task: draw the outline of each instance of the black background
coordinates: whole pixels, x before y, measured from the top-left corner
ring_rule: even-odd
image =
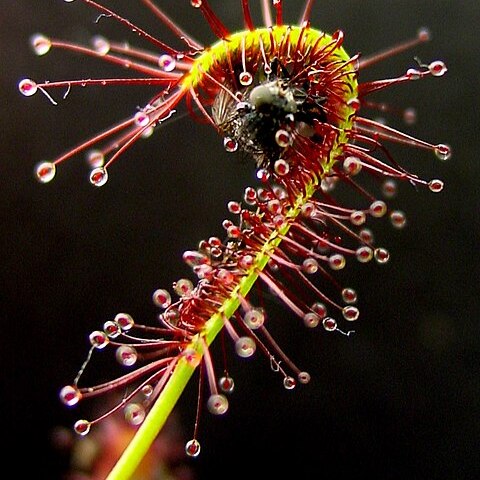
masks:
[[[478,448],[480,411],[478,267],[479,223],[478,101],[480,8],[477,1],[319,1],[313,10],[313,25],[327,31],[344,30],[346,51],[368,54],[415,35],[418,28],[426,25],[432,31],[432,41],[366,71],[366,79],[400,75],[414,63],[414,54],[426,62],[442,58],[450,68],[446,76],[395,87],[377,97],[401,107],[416,106],[419,120],[415,126],[403,126],[395,117],[387,117],[391,124],[428,141],[450,143],[455,155],[445,164],[424,151],[393,147],[397,160],[424,178],[441,178],[447,184],[441,195],[403,185],[394,204],[408,213],[408,228],[396,232],[385,222],[376,229],[378,240],[393,253],[387,266],[346,267],[347,283],[359,290],[361,316],[351,337],[306,330],[285,310],[273,306],[269,317],[276,338],[298,365],[312,373],[311,384],[287,392],[262,356],[253,361],[229,359],[236,384],[229,412],[222,418],[203,413],[200,429],[202,454],[193,464],[199,479],[223,478],[234,472],[252,477],[296,474],[297,478],[335,478],[344,474],[380,479],[480,479]],[[28,99],[19,95],[16,85],[24,77],[49,80],[122,75],[121,71],[61,51],[37,58],[28,46],[31,33],[86,42],[96,32],[135,44],[137,38],[111,20],[94,23],[97,13],[81,4],[50,0],[0,0],[1,129],[0,290],[2,369],[1,396],[5,466],[14,451],[26,460],[11,465],[20,473],[12,478],[59,478],[66,460],[51,447],[50,434],[54,425],[70,426],[78,416],[58,402],[58,389],[73,379],[88,350],[87,334],[122,310],[144,323],[156,321],[150,293],[189,273],[180,254],[206,236],[222,234],[221,221],[227,217],[226,201],[239,199],[245,186],[255,183],[252,165],[224,152],[219,138],[209,127],[184,118],[162,128],[150,140],[140,142],[110,169],[109,183],[99,190],[87,182],[88,169],[80,156],[59,167],[55,181],[45,186],[36,182],[32,173],[35,163],[55,156],[90,135],[127,116],[151,97],[152,90],[133,87],[76,89],[55,108],[40,94]],[[199,12],[185,0],[166,0],[158,2],[188,31],[207,44],[214,39]],[[152,33],[173,43],[172,36],[135,0],[118,0],[107,3]],[[210,1],[228,28],[242,27],[240,1]],[[178,404],[187,434],[193,430],[196,392],[194,384]],[[302,2],[286,1],[286,20],[295,22]],[[101,362],[96,363],[99,375],[103,375]]]

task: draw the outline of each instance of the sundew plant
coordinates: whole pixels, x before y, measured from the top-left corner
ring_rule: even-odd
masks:
[[[154,290],[152,298],[160,313],[149,325],[138,324],[128,313],[119,313],[90,334],[90,352],[76,377],[60,391],[60,400],[70,408],[93,397],[112,395],[122,400],[95,419],[78,419],[73,430],[84,436],[106,417],[122,409],[128,422],[139,429],[108,479],[130,478],[163,426],[195,371],[199,387],[198,415],[204,404],[212,414],[222,415],[229,409],[228,398],[235,385],[226,365],[213,364],[213,342],[220,334],[231,340],[238,357],[264,356],[288,390],[309,382],[310,374],[300,369],[269,333],[269,298],[277,298],[291,313],[293,329],[301,326],[349,335],[360,315],[355,289],[338,281],[336,274],[351,262],[384,264],[389,261],[389,249],[376,243],[373,228],[383,222],[402,229],[407,224],[404,211],[389,206],[400,181],[438,193],[444,188],[441,179],[419,177],[390,153],[389,145],[400,144],[411,158],[417,150],[427,150],[443,161],[452,156],[449,145],[411,137],[375,118],[382,112],[400,112],[407,124],[415,121],[415,111],[409,108],[402,109],[376,100],[376,93],[401,84],[443,76],[448,70],[442,60],[416,61],[399,76],[363,81],[362,75],[369,67],[430,40],[428,29],[420,29],[414,38],[372,54],[351,53],[343,31],[325,32],[310,21],[314,0],[307,0],[299,9],[297,23],[285,22],[282,0],[259,0],[261,16],[255,19],[249,0],[228,0],[244,13],[235,32],[226,27],[207,0],[181,0],[182,7],[198,9],[198,21],[206,21],[217,40],[207,46],[190,33],[196,26],[179,26],[158,0],[138,0],[138,8],[147,9],[163,28],[178,37],[181,48],[171,46],[113,8],[91,0],[75,0],[90,6],[99,22],[115,22],[125,33],[126,42],[115,42],[97,35],[88,46],[35,34],[30,38],[34,52],[40,56],[62,50],[118,66],[120,74],[112,78],[78,78],[38,81],[27,77],[19,82],[19,92],[28,97],[41,93],[53,104],[66,101],[72,89],[123,86],[131,89],[132,105],[136,105],[134,86],[148,86],[153,90],[150,100],[124,120],[112,119],[112,126],[86,139],[52,160],[39,162],[34,171],[39,182],[50,183],[69,159],[85,154],[90,167],[89,180],[94,187],[104,187],[116,161],[128,150],[134,151],[136,142],[152,135],[179,115],[179,106],[185,107],[191,118],[215,130],[226,151],[249,159],[258,182],[246,187],[242,198],[227,203],[229,217],[215,235],[201,241],[183,254],[183,261],[192,268],[192,277],[172,280],[171,287]],[[118,377],[99,385],[83,385],[83,374],[100,350],[111,351],[123,370]],[[191,439],[185,445],[186,454],[193,457],[200,455],[197,422]],[[346,188],[354,194],[352,204],[344,204],[336,192]]]

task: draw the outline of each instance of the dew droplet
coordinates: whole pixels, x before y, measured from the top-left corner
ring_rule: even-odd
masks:
[[[251,85],[253,81],[253,77],[251,73],[246,71],[244,71],[239,74],[239,81],[242,86],[247,86]]]
[[[308,274],[313,274],[317,272],[319,267],[318,261],[316,259],[312,258],[307,258],[303,261],[302,265],[302,269]]]
[[[234,139],[230,137],[224,137],[223,142],[224,147],[227,152],[232,153],[238,150],[238,142]]]
[[[103,326],[103,329],[109,338],[115,338],[119,336],[122,332],[120,326],[117,322],[111,321],[106,321]]]
[[[316,313],[310,312],[308,312],[304,314],[303,319],[305,326],[309,328],[316,328],[320,321],[320,317]]]
[[[357,249],[355,253],[357,260],[362,263],[366,263],[370,261],[373,257],[373,252],[371,248],[367,246],[362,246]]]
[[[311,378],[310,374],[307,372],[303,372],[305,371],[301,372],[300,372],[297,377],[299,382],[303,384],[306,384],[310,382]]]
[[[130,425],[137,426],[141,424],[144,420],[146,416],[146,412],[144,407],[140,404],[136,403],[131,403],[125,406],[124,415],[125,419]]]
[[[91,426],[91,424],[89,421],[85,420],[82,419],[75,422],[74,427],[74,431],[78,434],[82,436],[84,436],[88,434],[90,430]],[[67,1],[69,0],[64,0]]]
[[[140,111],[141,112],[137,112],[134,116],[134,122],[137,126],[142,127],[147,127],[150,121],[149,115],[145,113]]]
[[[50,39],[45,36],[41,34],[35,34],[30,38],[30,42],[36,55],[40,56],[44,55],[50,51],[51,47],[51,43]]]
[[[103,56],[107,54],[110,50],[110,42],[102,36],[98,35],[97,35],[92,38],[92,44],[95,51],[99,54]]]
[[[361,170],[362,166],[361,162],[359,158],[352,156],[348,156],[343,162],[343,168],[345,172],[349,175],[354,176],[358,174]]]
[[[411,108],[406,108],[403,113],[403,119],[406,125],[414,125],[417,119],[417,113],[415,109],[416,108],[409,107]]]
[[[399,229],[403,228],[406,224],[406,216],[404,212],[397,210],[391,212],[390,216],[390,220],[392,224],[395,228]]]
[[[283,384],[285,388],[285,389],[290,390],[294,389],[296,385],[296,381],[293,377],[289,376],[285,376],[283,380]]]
[[[145,385],[144,385],[141,390],[142,394],[147,398],[151,396],[153,394],[154,390],[153,386],[149,384]]]
[[[314,302],[311,307],[311,310],[315,313],[320,317],[320,319],[324,318],[327,313],[327,309],[324,303],[320,302]]]
[[[170,72],[176,69],[176,60],[171,56],[166,54],[162,54],[159,58],[158,64],[161,69],[167,72]]]
[[[225,375],[220,378],[218,382],[219,386],[223,392],[228,393],[229,393],[233,392],[234,388],[234,382],[233,378],[228,375]]]
[[[348,287],[347,287],[342,290],[342,297],[344,302],[349,304],[353,304],[357,302],[358,298],[357,292],[352,288]]]
[[[92,346],[98,349],[102,349],[106,347],[108,345],[109,341],[108,337],[107,336],[103,331],[100,331],[96,330],[98,331],[93,331],[89,336],[89,340]]]
[[[440,160],[445,161],[450,159],[452,154],[451,148],[449,145],[443,144],[439,144],[437,145],[436,145],[434,150],[435,154]]]
[[[246,325],[251,329],[257,329],[264,325],[265,317],[263,310],[259,308],[252,308],[245,313],[243,319]]]
[[[397,184],[394,180],[390,179],[388,179],[383,183],[382,188],[383,195],[387,198],[392,198],[396,195],[397,191]]]
[[[322,322],[324,329],[329,332],[334,331],[337,329],[337,323],[335,319],[331,317],[325,317]]]
[[[195,439],[192,439],[187,442],[186,441],[185,450],[186,454],[190,457],[197,457],[200,453],[201,447],[199,442]]]
[[[87,153],[86,158],[88,165],[93,169],[101,167],[104,165],[104,155],[101,151],[97,150],[92,150]]]
[[[133,327],[134,323],[133,319],[129,314],[125,313],[119,313],[115,316],[114,320],[120,327],[123,331],[125,331],[129,330]]]
[[[116,359],[121,365],[126,366],[132,366],[136,363],[138,356],[135,348],[128,345],[122,345],[117,348],[116,353]]]
[[[343,317],[348,321],[354,321],[358,319],[360,313],[358,308],[354,306],[345,306],[342,310]]]
[[[330,268],[334,270],[339,270],[344,268],[346,264],[346,262],[345,257],[341,254],[334,254],[330,256],[328,261],[329,261]]]
[[[358,210],[359,211],[355,211],[350,214],[350,220],[352,224],[358,226],[364,224],[366,220],[366,215],[364,211]]]
[[[174,282],[173,287],[174,291],[180,296],[182,297],[190,295],[193,291],[194,287],[192,281],[188,280],[190,279],[183,278],[181,279],[180,279],[176,282]]]
[[[35,171],[36,176],[37,180],[43,183],[47,183],[51,181],[55,176],[56,172],[56,168],[54,163],[50,162],[42,162],[36,166]]]
[[[255,353],[256,347],[255,341],[251,337],[243,336],[238,339],[235,343],[235,348],[236,352],[240,357],[245,358],[251,357]]]
[[[200,8],[202,5],[202,0],[191,0],[191,5],[195,8]]]
[[[228,409],[228,399],[224,395],[220,394],[212,394],[208,399],[207,403],[207,407],[211,414],[220,415],[225,414]]]
[[[277,175],[282,176],[283,176],[289,173],[290,169],[289,163],[286,160],[282,159],[278,159],[274,164],[274,170]]]
[[[430,72],[433,76],[438,77],[442,76],[448,71],[447,67],[443,61],[437,61],[431,62],[428,67],[428,68]]]
[[[196,368],[199,364],[201,360],[201,355],[195,350],[190,348],[183,351],[182,354],[186,361],[191,367]]]
[[[431,191],[435,193],[438,193],[442,191],[444,187],[444,182],[438,179],[432,179],[428,184],[428,186]]]
[[[292,136],[289,131],[282,129],[280,129],[276,131],[275,136],[275,140],[278,146],[285,148],[292,144]]]
[[[155,305],[163,309],[167,308],[171,303],[171,296],[169,292],[167,290],[163,289],[156,289],[152,295],[152,299]]]
[[[372,231],[370,229],[364,228],[359,233],[359,235],[363,242],[367,243],[368,244],[372,244],[374,240],[374,236]]]
[[[217,274],[216,276],[223,285],[229,285],[233,282],[235,278],[232,272],[229,271],[225,269],[218,269]]]
[[[228,201],[227,207],[230,213],[235,214],[239,214],[241,211],[241,204],[235,201],[230,201],[229,203]]]
[[[100,187],[106,184],[108,180],[108,174],[107,170],[103,167],[99,167],[94,169],[90,172],[90,178],[89,176],[90,182],[91,184],[97,187]]]
[[[370,214],[374,217],[379,218],[383,216],[384,216],[387,211],[387,207],[385,203],[381,200],[376,200],[370,205],[369,210]]]
[[[77,387],[68,385],[64,387],[60,390],[59,396],[62,403],[70,407],[76,405],[80,400],[82,396],[80,392]]]
[[[37,92],[38,88],[37,83],[30,79],[24,79],[19,82],[18,87],[19,90],[23,95],[28,97],[33,95]]]
[[[387,263],[390,257],[388,250],[382,247],[374,249],[374,255],[375,259],[379,264],[383,264]]]

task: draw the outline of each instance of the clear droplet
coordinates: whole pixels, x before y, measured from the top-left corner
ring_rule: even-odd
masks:
[[[247,86],[251,85],[253,81],[253,77],[251,73],[246,71],[244,71],[239,74],[239,81],[242,86]]]
[[[196,368],[200,363],[201,359],[201,355],[196,350],[192,349],[186,349],[186,350],[182,352],[182,355],[190,366],[194,368]]]
[[[88,434],[90,430],[91,426],[91,424],[89,421],[85,420],[81,419],[83,420],[78,420],[74,425],[74,431],[78,434],[82,436],[84,436]],[[67,1],[69,0],[64,0]]]
[[[334,270],[339,270],[344,268],[346,264],[346,262],[345,257],[341,254],[334,254],[329,257],[329,263],[330,267]]]
[[[120,313],[115,316],[114,320],[120,327],[123,331],[125,331],[129,330],[133,327],[134,323],[133,319],[129,314],[125,313]]]
[[[164,54],[159,57],[159,61],[158,62],[159,66],[163,71],[170,72],[176,69],[176,61],[172,56],[165,54]]]
[[[228,201],[227,207],[229,211],[230,212],[234,214],[239,214],[241,211],[241,204],[235,201],[230,201],[229,203]]]
[[[37,92],[38,88],[37,83],[30,79],[24,79],[19,82],[18,87],[19,90],[23,95],[28,97],[33,95]]]
[[[285,388],[285,389],[290,390],[294,389],[296,385],[296,381],[293,377],[289,376],[285,376],[283,380],[283,384]]]
[[[227,152],[232,153],[238,150],[238,142],[234,139],[230,137],[224,137],[223,142],[224,147]]]
[[[80,400],[82,396],[80,392],[77,387],[68,385],[64,387],[60,390],[59,396],[62,403],[70,407],[76,405]]]
[[[311,310],[315,313],[320,317],[320,319],[324,318],[327,313],[327,309],[324,303],[320,302],[314,302],[311,307]]]
[[[207,407],[209,411],[213,414],[217,415],[221,415],[225,413],[228,409],[228,399],[224,395],[220,394],[211,394],[207,402]]]
[[[382,188],[383,195],[387,198],[393,198],[397,193],[397,183],[392,179],[388,179],[383,183]]]
[[[303,261],[302,266],[302,268],[305,273],[309,274],[313,274],[317,272],[319,267],[318,261],[316,259],[312,258],[307,258]]]
[[[361,170],[362,166],[361,162],[359,158],[352,156],[348,156],[343,162],[343,168],[345,172],[349,175],[354,176],[358,174]]]
[[[353,306],[346,306],[342,309],[342,313],[344,318],[349,321],[354,321],[358,319],[360,313],[358,308]]]
[[[228,375],[225,375],[220,378],[218,382],[219,386],[219,387],[223,392],[228,393],[232,393],[234,389],[234,382],[233,378]]]
[[[144,420],[146,416],[146,412],[144,407],[140,404],[136,403],[131,403],[125,406],[124,415],[125,419],[130,425],[137,426],[141,424]]]
[[[379,218],[383,216],[384,216],[387,211],[387,208],[386,203],[380,200],[376,200],[370,205],[369,210],[370,214],[374,217]]]
[[[149,125],[150,121],[149,115],[142,111],[138,112],[134,115],[134,122],[137,126],[141,127],[145,127]]]
[[[219,280],[223,285],[229,285],[233,282],[235,278],[232,272],[229,271],[225,269],[218,269],[217,273],[217,277]]]
[[[428,186],[431,191],[435,193],[438,193],[442,191],[444,187],[444,182],[438,179],[432,179],[428,184]]]
[[[45,36],[41,34],[35,34],[29,39],[36,55],[40,56],[44,55],[50,51],[51,47],[51,43],[50,39]]]
[[[391,212],[390,216],[390,220],[393,226],[398,229],[405,227],[406,223],[406,216],[404,212],[397,210]]]
[[[107,54],[110,50],[110,42],[106,39],[99,35],[97,35],[92,38],[92,44],[95,51],[99,54],[103,56]]]
[[[307,372],[303,372],[305,371],[301,372],[300,372],[297,377],[299,382],[303,384],[306,384],[310,382],[311,378],[310,374]]]
[[[282,159],[278,159],[274,164],[274,170],[277,175],[282,176],[283,176],[289,173],[290,169],[289,163],[286,160]]]
[[[350,220],[352,224],[358,226],[364,224],[366,220],[366,215],[364,211],[358,210],[359,211],[355,211],[350,214]]]
[[[264,325],[265,317],[263,310],[259,308],[253,308],[246,312],[243,318],[244,321],[247,326],[252,329],[257,329]]]
[[[154,390],[153,386],[149,384],[143,386],[141,390],[142,394],[147,398],[151,396],[153,394]]]
[[[103,329],[109,338],[115,338],[119,336],[122,332],[120,326],[117,322],[111,321],[106,321],[103,326]]]
[[[97,150],[92,150],[87,153],[86,158],[88,165],[93,169],[101,167],[104,165],[104,161],[105,159],[104,155],[101,151]]]
[[[56,168],[54,163],[50,162],[42,162],[36,166],[35,171],[36,176],[37,180],[43,183],[47,183],[51,181],[55,176],[56,172]]]
[[[251,357],[255,353],[256,347],[255,341],[251,337],[245,336],[239,338],[235,343],[235,349],[237,354],[241,357],[246,358]]]
[[[190,457],[197,457],[200,453],[201,447],[199,442],[195,439],[192,439],[187,442],[185,446],[185,450],[186,454]]]
[[[292,144],[292,135],[287,131],[283,129],[280,129],[276,131],[275,136],[275,140],[278,146],[285,148]]]
[[[169,292],[167,290],[163,289],[156,289],[152,295],[152,299],[155,305],[163,309],[167,308],[171,303],[171,296]]]
[[[304,314],[303,319],[305,326],[309,328],[314,328],[318,325],[320,321],[320,317],[315,313],[311,312],[308,312]]]
[[[322,322],[324,329],[329,332],[334,331],[337,329],[337,324],[336,320],[331,317],[325,317]]]
[[[342,290],[342,297],[344,302],[349,304],[353,304],[357,302],[358,298],[357,292],[352,288],[348,287],[347,287]]]
[[[177,295],[181,296],[181,297],[190,295],[193,291],[194,287],[192,282],[188,279],[184,278],[182,278],[173,284],[173,288]]]
[[[116,358],[119,363],[124,366],[132,366],[136,363],[138,356],[136,349],[128,345],[122,345],[117,348],[116,353]]]
[[[448,71],[447,67],[443,61],[434,61],[429,64],[428,68],[430,72],[433,76],[438,77],[442,76]]]
[[[202,0],[191,0],[191,5],[195,8],[200,8],[202,4]]]
[[[382,247],[374,249],[374,255],[375,259],[379,264],[383,264],[387,263],[390,257],[388,250]]]
[[[449,145],[443,144],[439,144],[437,145],[436,145],[434,150],[435,154],[440,160],[445,161],[450,159],[452,154],[451,148]]]
[[[89,179],[91,184],[97,187],[100,187],[106,184],[108,180],[108,174],[107,170],[103,167],[100,167],[96,168],[91,171]]]
[[[374,240],[374,236],[372,231],[370,229],[364,228],[359,233],[359,235],[363,242],[367,243],[368,244],[372,244]]]
[[[106,334],[102,331],[93,331],[89,336],[89,340],[92,346],[98,349],[102,349],[106,347],[108,345],[109,341],[109,340]]]
[[[357,249],[355,253],[357,260],[362,263],[366,263],[370,261],[373,257],[373,252],[371,248],[367,246],[362,246]]]

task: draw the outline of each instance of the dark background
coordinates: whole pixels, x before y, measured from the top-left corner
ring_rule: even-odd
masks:
[[[303,329],[288,312],[272,306],[270,328],[295,362],[313,375],[311,384],[287,392],[262,356],[246,362],[232,356],[229,363],[237,384],[229,412],[222,418],[203,413],[200,427],[201,455],[193,464],[199,479],[223,478],[233,473],[252,477],[296,474],[296,478],[334,478],[343,474],[383,479],[480,479],[480,461],[478,456],[480,379],[478,365],[480,349],[478,268],[479,222],[478,102],[480,8],[477,1],[319,1],[314,9],[313,24],[327,31],[344,29],[346,50],[368,54],[415,35],[418,28],[426,25],[432,31],[432,41],[365,72],[368,79],[399,75],[414,64],[414,54],[426,62],[442,58],[450,69],[446,76],[396,87],[376,97],[402,107],[416,106],[419,120],[412,128],[389,116],[391,124],[428,141],[450,143],[455,155],[444,164],[422,150],[392,148],[398,161],[421,176],[445,180],[445,192],[436,195],[404,185],[394,204],[408,213],[408,227],[397,232],[386,224],[376,229],[378,239],[393,253],[389,265],[352,268],[346,282],[359,290],[361,316],[351,337]],[[60,425],[69,427],[78,417],[58,402],[58,389],[73,379],[88,350],[87,334],[120,311],[129,311],[138,322],[155,322],[155,312],[150,299],[152,292],[189,273],[181,261],[181,253],[209,235],[221,235],[227,200],[239,199],[245,186],[255,182],[252,165],[225,153],[214,131],[185,117],[163,128],[147,141],[141,141],[111,169],[108,185],[98,190],[87,182],[88,171],[81,155],[60,167],[55,180],[47,186],[36,182],[31,171],[36,163],[54,156],[90,135],[127,116],[150,97],[153,91],[136,87],[76,89],[55,108],[41,95],[26,99],[17,92],[17,82],[25,77],[54,80],[123,73],[60,51],[36,58],[29,48],[29,36],[35,32],[82,42],[98,32],[134,44],[137,38],[111,20],[94,24],[97,14],[78,1],[70,4],[52,0],[0,0],[1,129],[0,304],[2,367],[0,398],[3,421],[4,466],[15,451],[23,460],[12,465],[20,473],[13,478],[59,478],[66,459],[51,446],[51,428]],[[208,44],[214,39],[200,14],[185,1],[164,0],[158,3],[199,39]],[[173,39],[137,1],[108,1],[131,20],[169,42]],[[240,1],[210,1],[229,28],[241,27]],[[178,406],[188,436],[193,429],[196,389],[192,384]],[[302,2],[286,1],[286,19],[295,22]],[[95,367],[102,376],[102,363],[97,361]]]

